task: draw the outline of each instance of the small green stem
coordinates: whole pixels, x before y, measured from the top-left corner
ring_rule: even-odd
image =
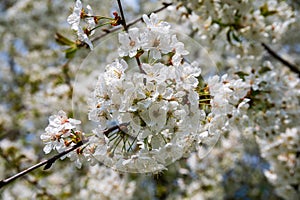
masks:
[[[114,145],[113,143],[114,148],[112,153],[113,155],[117,147],[122,140],[122,137],[119,138],[121,139],[117,139],[114,143]]]
[[[113,20],[114,20],[114,18],[106,17],[94,15],[95,16],[90,16],[87,15],[84,17],[88,18],[93,17],[94,18],[95,17],[100,20],[102,19]]]
[[[199,102],[211,101],[210,100],[212,99],[200,99]]]
[[[133,148],[132,147],[135,142],[137,138],[136,136],[130,145],[129,141],[128,140],[129,145],[129,149],[128,147],[127,152],[131,151],[129,150]]]
[[[117,134],[114,136],[115,135],[110,135],[115,137],[112,138],[108,137],[110,141],[110,142],[114,140],[120,136]]]
[[[107,22],[103,24],[101,24],[95,27],[88,31],[90,31],[90,32],[96,29],[104,26],[107,25],[111,24],[111,22]]]

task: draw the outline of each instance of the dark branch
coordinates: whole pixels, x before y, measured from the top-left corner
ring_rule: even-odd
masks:
[[[265,43],[261,43],[263,47],[267,50],[270,55],[271,55],[276,59],[286,66],[292,71],[295,73],[297,73],[300,78],[300,72],[299,68],[295,65],[292,64],[284,59],[280,56],[267,45]]]
[[[122,26],[123,26],[125,31],[127,32],[128,31],[128,27],[127,26],[126,21],[123,10],[121,2],[121,0],[117,0],[119,8],[121,14],[122,22]]]
[[[58,154],[47,160],[41,162],[28,168],[28,169],[23,170],[23,171],[18,173],[13,176],[6,179],[0,181],[0,188],[1,188],[15,180],[21,177],[38,168],[45,165],[44,170],[49,169],[56,160],[67,154],[76,149],[84,144],[82,141],[81,141],[69,149],[62,152]]]
[[[128,126],[129,124],[129,122],[125,123],[124,123],[117,125],[113,126],[103,131],[103,134],[106,136],[108,136],[108,134],[116,130],[122,130],[123,128]]]

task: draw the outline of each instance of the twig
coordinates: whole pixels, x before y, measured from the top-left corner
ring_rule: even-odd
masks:
[[[38,168],[45,165],[44,170],[49,169],[56,160],[67,154],[76,149],[84,144],[82,141],[81,141],[69,149],[62,152],[58,154],[47,160],[41,162],[28,168],[28,169],[23,170],[23,171],[18,173],[13,176],[6,179],[0,181],[0,188],[1,188],[15,180],[21,177]]]
[[[284,59],[280,56],[267,45],[265,43],[261,43],[262,46],[267,50],[270,55],[271,55],[276,59],[286,66],[292,71],[298,74],[299,78],[300,76],[300,72],[299,68],[295,65],[291,64],[291,63]]]
[[[123,26],[125,31],[127,32],[128,31],[128,27],[127,26],[126,21],[123,10],[121,2],[121,0],[117,0],[119,8],[121,14],[122,22],[122,26]]]
[[[106,30],[105,29],[105,33],[96,37],[91,41],[94,42],[100,39],[101,39],[107,35],[111,33],[115,32],[123,28],[120,25],[119,27],[116,27]],[[174,3],[163,3],[163,6],[162,7],[157,9],[157,10],[152,11],[152,12],[147,14],[148,16],[152,13],[156,13],[160,12],[173,4]],[[126,24],[127,29],[140,21],[142,21],[142,17],[140,17]]]
[[[122,131],[122,129],[130,124],[128,121],[127,123],[123,123],[118,125],[116,125],[107,129],[103,131],[103,134],[106,136],[110,135],[108,134],[116,130]]]
[[[136,58],[136,61],[138,65],[139,69],[141,73],[145,74],[147,73],[143,70],[141,62],[138,56],[134,57]]]

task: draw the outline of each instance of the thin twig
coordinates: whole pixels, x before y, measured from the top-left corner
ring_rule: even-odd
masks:
[[[49,169],[54,162],[58,159],[76,149],[84,144],[82,141],[81,141],[69,149],[62,152],[58,154],[47,160],[41,162],[26,169],[21,172],[18,173],[13,176],[10,177],[6,179],[0,181],[0,188],[1,188],[15,180],[21,177],[38,168],[45,165],[45,166],[44,170]]]
[[[141,73],[145,74],[147,73],[143,70],[141,62],[138,56],[134,57],[136,58],[136,61],[138,65],[139,69]]]
[[[128,121],[127,123],[123,123],[118,125],[116,125],[107,129],[103,131],[103,134],[106,136],[110,135],[108,134],[116,130],[122,131],[124,127],[126,127],[130,124]]]
[[[123,10],[121,0],[117,0],[119,8],[121,14],[122,22],[122,26],[123,26],[125,31],[127,32],[128,31],[128,27],[127,26],[126,21]]]
[[[111,33],[115,32],[122,29],[122,26],[117,26],[119,27],[115,27],[110,29],[105,30],[104,29],[105,33],[98,36],[93,39],[92,42],[94,42],[110,34]],[[157,9],[157,10],[152,11],[152,12],[147,14],[148,16],[152,13],[156,13],[160,12],[168,7],[172,5],[172,3],[163,3],[163,6],[162,7]],[[142,17],[140,17],[126,24],[127,28],[127,29],[140,21],[142,21]]]
[[[267,50],[270,55],[271,55],[276,59],[286,66],[292,71],[298,74],[299,78],[300,76],[300,72],[299,68],[295,65],[291,64],[291,63],[284,59],[280,56],[267,45],[265,43],[261,43],[262,46]]]

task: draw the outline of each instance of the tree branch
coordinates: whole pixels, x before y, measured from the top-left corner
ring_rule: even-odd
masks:
[[[122,130],[122,129],[130,124],[129,122],[126,123],[124,123],[117,125],[114,126],[109,128],[104,131],[103,132],[104,135],[106,136],[110,135],[108,134],[116,130]]]
[[[126,21],[123,10],[121,2],[121,0],[117,0],[119,8],[121,14],[122,22],[122,26],[123,26],[125,31],[127,32],[128,31],[128,27],[127,26]]]
[[[58,154],[47,160],[41,161],[41,162],[26,169],[6,179],[1,180],[0,183],[0,189],[6,185],[7,185],[13,181],[23,176],[40,167],[45,165],[44,170],[46,170],[50,168],[55,162],[57,160],[69,153],[75,150],[84,144],[86,144],[87,140],[85,141],[81,141],[72,147]],[[107,136],[108,136],[108,134],[116,130],[123,131],[121,132],[127,133],[125,132],[124,132],[129,124],[129,122],[125,123],[124,123],[117,125],[116,125],[107,129],[102,133]]]
[[[23,170],[23,171],[16,174],[15,175],[8,178],[0,181],[0,188],[1,188],[15,180],[23,176],[40,167],[44,165],[45,165],[44,170],[45,170],[49,169],[56,160],[67,154],[76,149],[84,144],[83,140],[69,149],[66,150],[58,154],[47,160],[41,162],[28,168],[28,169]]]
[[[284,59],[274,51],[267,45],[265,43],[261,43],[261,44],[266,50],[266,51],[276,59],[286,66],[292,71],[297,74],[298,74],[299,78],[300,76],[300,72],[299,68],[295,65],[291,64],[291,63]]]

